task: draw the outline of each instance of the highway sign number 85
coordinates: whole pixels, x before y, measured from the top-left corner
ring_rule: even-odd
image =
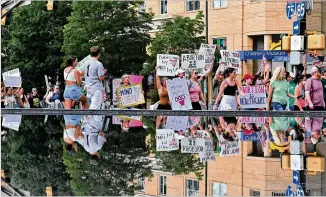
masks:
[[[298,18],[298,20],[302,20],[303,16],[304,17],[306,10],[306,2],[304,1],[300,2],[295,2],[287,3],[286,8],[286,14],[288,18],[288,19],[292,19],[294,15],[294,13],[296,13]]]

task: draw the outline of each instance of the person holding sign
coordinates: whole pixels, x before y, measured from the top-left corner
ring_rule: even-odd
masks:
[[[237,106],[236,92],[238,91],[242,96],[246,97],[246,96],[239,87],[241,86],[240,82],[235,79],[236,77],[236,70],[233,68],[226,68],[224,72],[226,79],[222,82],[218,96],[215,101],[215,104],[213,109],[216,110],[219,102],[221,99],[219,110],[233,110],[233,111],[237,110]]]
[[[285,79],[285,74],[286,74],[284,66],[280,66],[275,69],[275,70],[272,77],[271,82],[269,89],[268,97],[267,101],[267,105],[266,109],[269,110],[271,106],[273,110],[279,111],[283,111],[286,109],[288,101],[288,97],[294,98],[296,103],[297,98],[288,92],[289,86],[288,82]]]
[[[188,82],[188,87],[191,101],[193,110],[202,110],[201,106],[199,102],[201,100],[204,104],[204,106],[206,106],[205,101],[205,99],[202,91],[198,80],[197,79],[198,75],[198,71],[194,70],[192,70],[192,72],[190,74],[190,79]]]
[[[156,75],[156,79],[157,87],[159,95],[160,101],[159,99],[159,104],[157,108],[158,109],[168,110],[172,110],[169,99],[167,85],[166,87],[166,82],[167,78],[165,77],[164,76],[161,80],[160,77],[161,76]]]
[[[83,73],[81,73],[75,68],[78,62],[78,61],[77,57],[73,56],[69,56],[66,63],[67,63],[68,67],[64,69],[64,75],[66,86],[64,92],[64,108],[67,109],[71,109],[73,105],[73,101],[78,101],[82,102],[84,108],[88,109],[88,104],[87,99],[81,92],[81,90],[79,86],[82,82],[82,77]]]
[[[89,64],[86,69],[85,76],[87,95],[88,102],[90,103],[90,108],[95,109],[100,109],[102,105],[103,101],[103,97],[104,89],[103,82],[105,78],[104,75],[106,71],[103,66],[103,64],[98,60],[101,56],[100,49],[98,46],[90,47],[91,59],[89,60]]]

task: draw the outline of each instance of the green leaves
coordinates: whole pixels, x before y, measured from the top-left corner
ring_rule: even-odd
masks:
[[[97,45],[103,48],[104,50],[101,54],[101,61],[106,68],[108,68],[108,74],[114,76],[120,76],[124,73],[136,73],[140,70],[147,57],[146,50],[145,50],[150,41],[148,33],[147,33],[150,28],[149,24],[151,23],[152,15],[145,13],[139,13],[136,8],[139,3],[120,1],[96,1],[91,3],[83,1],[73,2],[73,11],[70,17],[68,18],[69,22],[64,29],[64,44],[62,48],[66,55],[70,54],[78,56],[80,60],[88,55],[90,47]]]
[[[159,31],[160,30],[152,41],[149,49],[151,55],[147,66],[142,69],[142,74],[147,74],[152,73],[155,67],[157,54],[171,54],[180,55],[183,53],[191,53],[195,51],[195,49],[199,49],[201,43],[205,43],[205,37],[201,36],[204,30],[203,16],[202,12],[199,12],[194,19],[187,17],[177,17],[172,20],[174,21],[166,21],[163,25],[159,27]]]

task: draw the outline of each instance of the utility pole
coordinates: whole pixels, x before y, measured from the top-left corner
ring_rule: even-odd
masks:
[[[209,44],[208,31],[208,0],[206,0],[205,18],[206,22],[206,32],[205,30],[206,36],[206,44]],[[206,107],[207,111],[209,108],[209,93],[208,95],[209,90],[209,86],[210,80],[207,80],[210,74],[210,72],[206,78],[206,95]],[[209,162],[205,161],[205,196],[208,196],[208,187],[207,189],[208,181],[208,176],[207,178],[208,172],[208,163]],[[205,120],[206,128],[207,130],[208,126],[208,116],[206,116],[206,122]]]

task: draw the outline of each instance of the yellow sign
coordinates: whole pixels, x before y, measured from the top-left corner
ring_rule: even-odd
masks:
[[[140,104],[144,104],[145,102],[143,91],[142,84],[135,84],[137,85],[122,86],[117,89],[117,93],[119,98],[118,104],[119,108],[124,108],[129,107],[136,106]]]

